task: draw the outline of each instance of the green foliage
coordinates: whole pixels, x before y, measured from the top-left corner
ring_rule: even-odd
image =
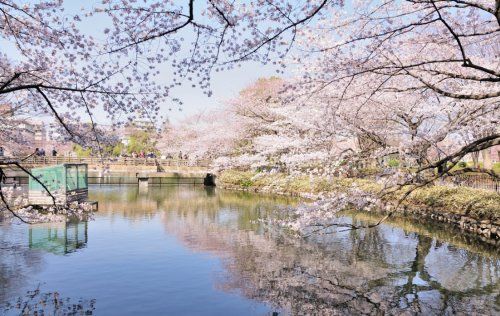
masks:
[[[462,169],[468,167],[474,167],[472,162],[459,161],[451,170],[452,171],[454,171]],[[500,162],[495,162],[497,163],[494,163],[491,170],[493,170],[495,173],[500,175]],[[483,168],[483,163],[481,162],[479,162],[479,167]]]
[[[272,191],[294,194],[297,195],[303,193],[315,193],[330,192],[334,191],[339,192],[344,192],[354,186],[358,187],[369,192],[376,192],[382,188],[380,185],[370,180],[351,178],[336,178],[328,179],[325,177],[315,177],[311,178],[306,175],[290,175],[282,173],[266,174],[268,173],[255,173],[247,171],[226,170],[219,174],[218,179],[222,184],[234,186],[241,186],[244,188],[253,188],[258,190],[267,189],[272,189]]]
[[[389,167],[393,167],[394,168],[399,166],[399,164],[400,164],[398,159],[394,158],[390,158],[387,162],[387,164]]]
[[[360,176],[364,177],[367,176],[373,176],[381,172],[381,170],[380,168],[372,167],[368,167],[366,168],[362,168],[358,169],[359,171]]]
[[[120,142],[114,146],[109,148],[108,151],[111,156],[119,156],[124,152],[125,148],[124,144]]]
[[[218,180],[227,185],[239,186],[243,184],[247,184],[247,188],[252,182],[251,178],[255,175],[251,172],[244,172],[232,170],[227,170],[222,173],[218,176]]]
[[[253,184],[254,183],[250,180],[244,180],[240,182],[239,185],[245,188],[248,188],[252,186]]]
[[[451,168],[450,171],[453,172],[467,167],[467,163],[463,161],[460,161]],[[448,168],[452,166],[452,165],[453,164],[448,162],[446,165]],[[435,171],[437,175],[437,168]]]
[[[494,172],[498,175],[500,175],[500,162],[498,162],[494,164],[492,169],[493,169]]]
[[[138,153],[143,152],[147,153],[152,152],[157,154],[159,152],[156,148],[156,142],[151,137],[151,133],[144,131],[137,131],[130,136],[129,143],[127,146],[126,151],[130,154],[134,152]]]
[[[470,162],[469,163],[468,161],[467,166],[472,167],[474,167],[474,165],[472,161]],[[483,166],[483,162],[479,161],[481,162],[478,162],[478,167],[482,168]]]
[[[81,158],[90,157],[92,152],[92,149],[90,148],[84,148],[81,146],[76,144],[74,145],[73,146],[73,151],[76,153],[77,157]]]

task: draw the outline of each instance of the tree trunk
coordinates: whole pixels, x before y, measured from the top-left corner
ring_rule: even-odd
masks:
[[[487,148],[480,151],[482,152],[483,164],[483,168],[488,169],[492,169],[493,166],[491,156],[491,148]]]
[[[472,152],[471,155],[473,163],[473,167],[475,168],[479,168],[479,152]]]
[[[500,26],[500,0],[496,0],[495,13],[499,26]]]

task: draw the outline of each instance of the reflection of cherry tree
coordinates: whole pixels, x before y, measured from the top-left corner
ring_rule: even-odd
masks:
[[[346,313],[369,314],[380,312],[399,314],[405,310],[427,314],[440,314],[444,312],[471,311],[472,302],[476,312],[490,313],[493,309],[500,271],[499,261],[494,256],[488,258],[435,241],[428,237],[411,234],[385,226],[370,230],[350,231],[334,236],[316,236],[314,241],[307,242],[264,231],[257,227],[252,230],[239,230],[226,222],[239,222],[239,213],[221,210],[217,216],[208,216],[203,212],[191,212],[178,216],[164,218],[166,229],[177,236],[182,243],[197,251],[207,252],[222,258],[227,273],[218,279],[218,286],[223,290],[241,293],[250,298],[269,303],[277,308],[288,310],[295,314],[319,313],[323,314]],[[437,259],[447,266],[435,265]],[[449,275],[455,276],[452,283]]]
[[[242,224],[256,226],[250,223],[258,220],[259,214],[254,212],[255,203],[263,207],[260,214],[264,215],[265,210],[270,211],[277,205],[295,204],[296,200],[285,197],[263,196],[257,197],[245,192],[219,191],[209,187],[205,188],[187,186],[161,187],[150,187],[146,193],[140,192],[136,186],[124,187],[106,188],[106,190],[97,190],[90,193],[90,198],[99,200],[99,211],[96,216],[104,215],[114,218],[124,217],[133,220],[151,219],[160,214],[166,218],[183,216],[194,211],[202,212],[207,215],[211,213],[211,220],[216,221],[220,209],[233,210],[242,209],[244,214]]]

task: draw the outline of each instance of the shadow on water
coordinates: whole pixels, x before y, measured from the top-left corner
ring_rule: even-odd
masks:
[[[145,292],[150,296],[160,295],[165,289],[190,297],[191,292],[183,293],[182,286],[173,282],[149,284],[139,277],[146,263],[153,278],[172,277],[171,272],[182,276],[189,262],[179,257],[178,266],[166,266],[162,258],[167,258],[170,265],[174,264],[170,256],[180,247],[196,254],[203,254],[201,261],[217,260],[221,268],[214,272],[213,267],[208,270],[214,286],[194,293],[200,301],[176,312],[195,313],[196,305],[205,306],[206,312],[234,312],[234,309],[217,309],[205,298],[227,293],[269,306],[262,311],[290,314],[400,314],[404,312],[427,315],[456,314],[494,314],[499,312],[500,274],[500,257],[497,249],[461,232],[438,226],[395,218],[376,228],[342,232],[319,236],[307,241],[293,238],[261,223],[258,218],[272,216],[280,206],[299,203],[295,199],[189,186],[185,187],[155,188],[140,192],[136,187],[102,187],[91,191],[91,199],[100,201],[95,222],[32,226],[23,234],[19,227],[0,227],[1,242],[12,243],[12,252],[1,249],[0,264],[0,303],[6,296],[6,292],[15,290],[18,283],[44,267],[43,258],[47,254],[70,258],[77,249],[79,256],[84,257],[105,238],[115,222],[129,223],[121,230],[115,228],[109,242],[116,238],[127,243],[113,244],[111,249],[118,248],[121,262],[132,262],[140,255],[141,266],[127,265],[128,282],[135,282],[138,291]],[[343,214],[342,220],[347,222],[366,223],[378,220],[378,216],[364,213]],[[162,235],[175,239],[175,246],[164,251],[165,241],[150,237],[148,231],[159,225]],[[101,277],[110,282],[116,282],[104,262],[92,269],[104,269]],[[159,297],[148,305],[151,311],[162,311],[166,302]],[[189,272],[182,282],[194,289],[200,281]],[[112,296],[97,298],[96,311]],[[115,312],[127,311],[133,306],[124,303]],[[149,246],[154,255],[141,251]],[[92,231],[92,225],[102,228]],[[134,236],[132,229],[139,226]],[[23,265],[12,265],[19,260]],[[18,238],[25,238],[22,245]]]

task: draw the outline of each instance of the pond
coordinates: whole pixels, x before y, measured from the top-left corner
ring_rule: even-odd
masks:
[[[58,314],[133,315],[202,315],[375,314],[379,313],[400,314],[404,311],[423,315],[464,313],[495,314],[500,312],[500,257],[497,249],[451,230],[396,219],[372,229],[351,231],[316,237],[311,240],[298,240],[268,228],[257,219],[284,205],[298,203],[291,199],[191,186],[151,187],[147,192],[140,191],[134,186],[92,186],[89,198],[99,201],[99,211],[91,222],[34,225],[0,224],[0,314],[17,315],[24,308],[29,311],[44,310],[46,315]],[[371,214],[346,215],[345,221],[361,222],[377,220]]]

